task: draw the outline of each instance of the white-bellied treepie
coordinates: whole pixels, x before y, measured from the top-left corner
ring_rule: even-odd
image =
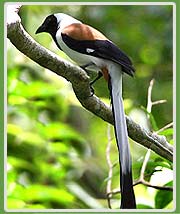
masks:
[[[46,32],[50,34],[58,47],[80,66],[85,68],[93,67],[96,69],[101,71],[104,77],[108,82],[111,98],[114,121],[115,132],[117,144],[119,152],[120,172],[121,201],[121,209],[136,209],[136,204],[133,188],[132,173],[131,158],[128,141],[128,136],[122,97],[122,77],[124,72],[133,77],[134,69],[131,61],[127,55],[118,48],[115,44],[105,37],[102,33],[90,26],[89,26],[70,16],[62,13],[58,13],[47,16],[43,24],[37,29],[36,33]]]

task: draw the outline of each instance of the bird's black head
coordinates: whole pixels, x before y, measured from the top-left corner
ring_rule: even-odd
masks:
[[[57,31],[58,25],[57,19],[55,15],[54,17],[53,13],[52,15],[50,15],[47,17],[46,18],[41,26],[37,29],[36,34],[43,32],[46,32],[52,35],[52,37],[55,37]]]

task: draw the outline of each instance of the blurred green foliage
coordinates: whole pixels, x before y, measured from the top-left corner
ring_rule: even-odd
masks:
[[[107,130],[107,124],[81,107],[72,90],[71,84],[60,77],[34,63],[14,48],[8,40],[7,46],[8,62],[7,80],[8,104],[8,119],[7,130],[8,134],[7,185],[8,209],[20,208],[28,209],[65,208],[107,208],[106,191],[106,186],[108,174],[108,167],[106,162]],[[56,47],[50,36],[46,34],[35,35],[35,31],[48,14],[62,12],[69,14],[98,29],[114,42],[132,58],[136,71],[135,79],[124,75],[124,97],[125,111],[142,125],[156,131],[172,121],[173,84],[172,79],[172,6],[104,6],[100,5],[92,6],[68,6],[26,5],[21,8],[20,13],[23,25],[30,35],[42,45],[68,60],[71,60]],[[173,207],[172,192],[152,189],[141,185],[136,185],[135,190],[138,208],[150,209],[154,208],[169,209]],[[172,167],[170,163],[152,152],[148,163],[145,178],[157,185],[172,185]],[[146,149],[130,141],[133,163],[133,171],[134,179],[138,179]],[[153,100],[166,99],[167,103],[154,106],[150,114],[146,112],[148,82],[153,78],[155,79],[152,97]],[[114,138],[111,150],[111,157],[114,167],[112,182],[112,188],[119,188],[119,167],[117,163],[118,155]],[[109,94],[104,80],[99,80],[95,85],[95,92],[104,102],[109,103]],[[169,128],[161,132],[172,143],[173,128]],[[120,196],[114,194],[112,202],[112,208],[118,208]],[[150,116],[151,120],[146,119]]]

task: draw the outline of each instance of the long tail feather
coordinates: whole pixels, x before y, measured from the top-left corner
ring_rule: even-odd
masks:
[[[122,96],[122,72],[120,71],[114,70],[113,71],[111,67],[109,82],[109,87],[111,95],[112,108],[113,112],[115,126],[115,132],[117,144],[119,152],[120,172],[120,176],[121,198],[121,208],[124,209],[135,209],[136,207],[135,197],[133,189],[132,173],[131,158],[128,140],[127,126],[126,123],[124,110]]]

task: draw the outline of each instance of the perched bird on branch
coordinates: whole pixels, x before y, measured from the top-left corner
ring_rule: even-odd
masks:
[[[80,66],[85,69],[89,67],[101,72],[96,79],[103,75],[108,84],[109,89],[110,91],[114,121],[115,134],[119,153],[120,173],[121,201],[121,209],[136,209],[136,203],[133,187],[131,158],[128,140],[128,136],[122,97],[122,81],[123,73],[127,73],[128,75],[133,76],[135,70],[129,57],[112,42],[96,29],[88,25],[84,24],[78,20],[66,14],[60,13],[56,13],[48,16],[40,27],[37,29],[36,34],[43,32],[49,33],[52,37],[59,49],[63,51]]]

